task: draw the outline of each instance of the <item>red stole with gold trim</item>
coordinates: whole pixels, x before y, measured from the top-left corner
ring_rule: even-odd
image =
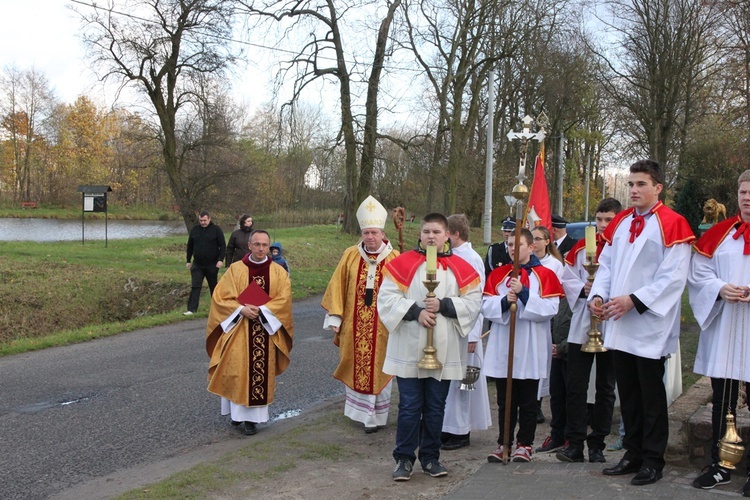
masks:
[[[268,360],[268,354],[270,346],[270,339],[259,318],[251,320],[247,318],[249,331],[248,335],[249,343],[248,347],[250,360],[249,367],[249,406],[263,406],[268,405],[268,375],[269,371]],[[266,293],[270,293],[270,267],[272,260],[268,257],[264,263],[256,263],[250,260],[250,254],[246,254],[241,261],[248,267],[249,280],[255,281]]]
[[[375,284],[372,294],[370,305],[367,305],[366,289],[369,265],[367,261],[361,258],[358,263],[355,302],[355,310],[353,316],[353,364],[352,389],[363,394],[374,394],[374,384],[376,364],[377,335],[379,320],[377,308],[377,296],[383,276],[382,272],[383,262],[377,264],[375,272]],[[366,251],[367,256],[375,260],[378,255]]]

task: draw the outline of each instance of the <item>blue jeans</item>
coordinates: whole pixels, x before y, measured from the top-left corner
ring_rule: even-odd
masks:
[[[413,464],[416,459],[415,451],[419,447],[419,459],[422,466],[439,460],[441,444],[441,434],[447,395],[450,387],[450,380],[439,381],[433,378],[408,378],[396,377],[400,396],[396,435],[396,447],[393,452],[394,460],[408,459]]]

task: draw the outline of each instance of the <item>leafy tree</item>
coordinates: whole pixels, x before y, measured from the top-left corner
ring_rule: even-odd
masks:
[[[57,102],[45,75],[37,69],[21,70],[16,67],[6,67],[0,78],[0,115],[2,119],[0,125],[8,139],[8,145],[12,153],[12,181],[14,201],[32,201],[32,197],[42,193],[32,191],[35,177],[41,169],[37,149],[44,144],[43,132],[45,124]]]
[[[705,196],[699,183],[689,177],[677,191],[674,209],[687,219],[693,231],[696,235],[700,235],[699,226],[703,216],[702,209]]]

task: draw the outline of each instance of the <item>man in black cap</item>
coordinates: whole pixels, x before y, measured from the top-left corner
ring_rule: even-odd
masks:
[[[552,225],[554,240],[558,250],[564,258],[577,241],[569,236],[568,236],[566,228],[568,221],[559,215],[553,213],[552,218]]]
[[[515,229],[517,223],[509,216],[502,220],[502,226],[503,242],[491,244],[488,248],[485,260],[485,273],[487,277],[492,270],[503,265],[511,263],[512,259],[508,252],[507,242],[509,237]]]

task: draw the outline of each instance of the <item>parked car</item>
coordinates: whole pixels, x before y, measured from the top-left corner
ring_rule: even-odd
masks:
[[[581,221],[575,222],[568,223],[566,227],[568,235],[575,240],[579,240],[585,238],[585,227],[590,226],[595,226],[595,221]]]

